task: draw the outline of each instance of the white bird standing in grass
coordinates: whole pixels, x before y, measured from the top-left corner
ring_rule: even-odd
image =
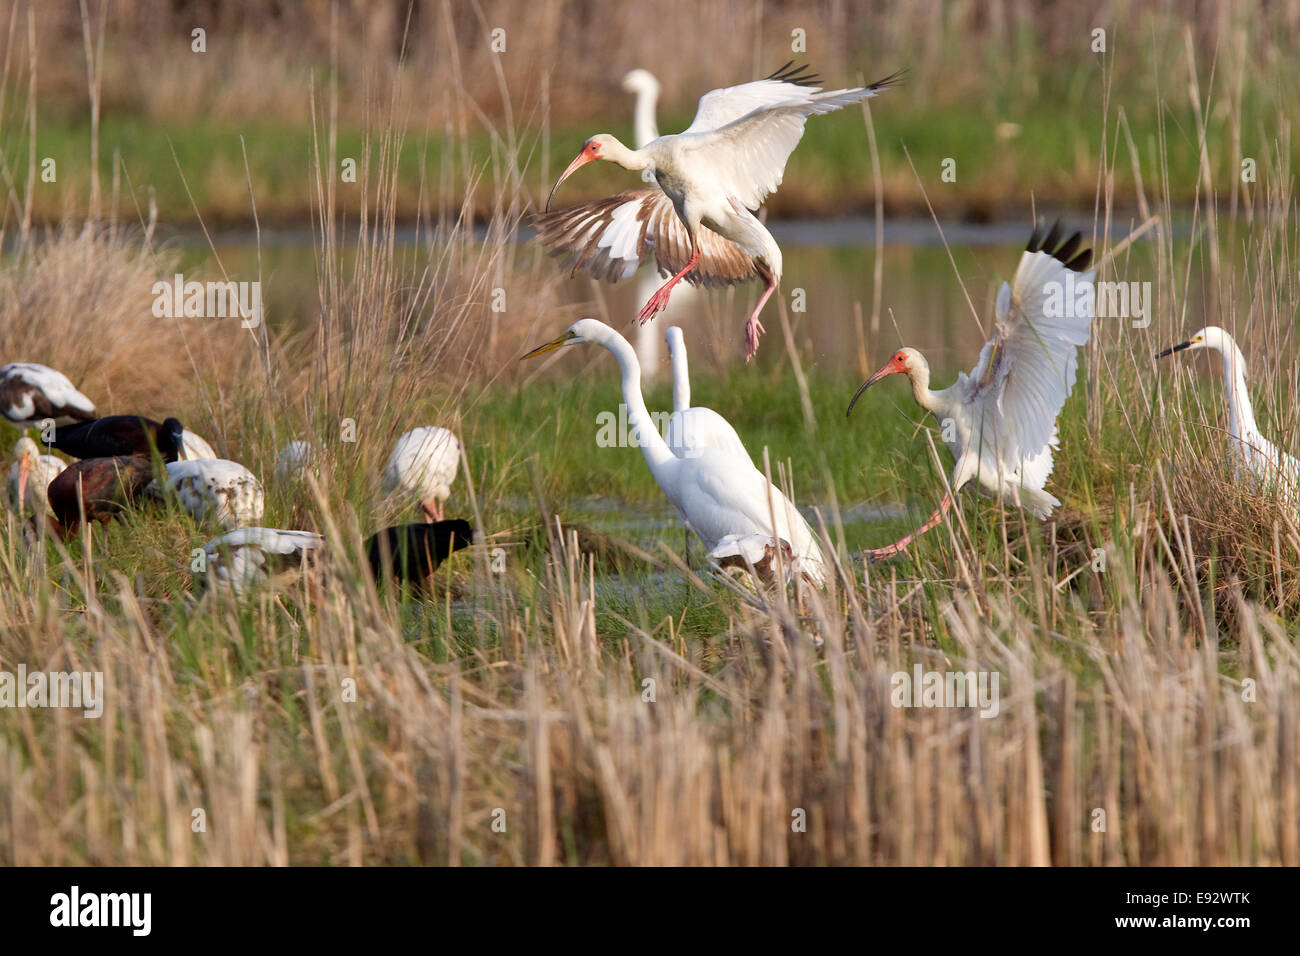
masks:
[[[676,457],[687,457],[705,447],[713,447],[754,464],[733,426],[720,414],[706,407],[691,407],[689,369],[683,334],[679,327],[671,326],[665,332],[672,364],[673,384],[673,412],[669,421],[667,441]]]
[[[174,493],[183,507],[198,523],[211,519],[227,530],[256,525],[264,516],[264,490],[259,480],[244,465],[229,460],[212,458],[189,461],[179,461],[166,464],[167,475],[160,488],[156,481],[149,489],[155,494]]]
[[[242,595],[259,583],[265,582],[278,572],[302,567],[311,555],[322,553],[325,545],[322,535],[313,532],[256,527],[243,527],[208,541],[204,546],[207,562],[208,583],[227,586],[236,594]]]
[[[78,390],[63,373],[43,365],[32,363],[9,363],[0,368],[0,412],[14,424],[23,427],[37,424],[48,419],[53,420],[56,426],[94,419],[96,415],[94,403]]]
[[[708,445],[691,456],[677,457],[660,435],[647,408],[640,386],[640,369],[632,346],[618,333],[597,319],[581,319],[560,337],[526,354],[526,360],[562,347],[589,343],[603,346],[613,354],[621,369],[623,399],[639,446],[657,484],[693,530],[711,551],[730,536],[761,535],[784,542],[793,556],[790,569],[820,588],[825,580],[825,560],[811,528],[795,506],[749,460]]]
[[[457,474],[462,446],[459,438],[446,428],[432,426],[413,429],[401,436],[387,462],[382,477],[383,486],[386,492],[399,494],[415,500],[427,522],[441,521],[443,517],[443,505],[449,496],[451,487]]]
[[[67,466],[64,461],[53,455],[41,454],[39,446],[31,438],[24,435],[17,442],[14,448],[15,461],[9,472],[9,489],[12,503],[20,516],[30,512],[38,515],[50,513],[47,495],[48,486]]]
[[[1224,385],[1228,403],[1230,444],[1238,463],[1265,486],[1288,498],[1295,498],[1300,491],[1300,460],[1282,451],[1262,436],[1257,427],[1245,379],[1245,357],[1229,333],[1220,327],[1210,326],[1201,329],[1188,340],[1158,353],[1156,359],[1182,351],[1209,349],[1219,354],[1223,364]]]
[[[939,523],[960,489],[974,479],[982,492],[1045,518],[1061,502],[1043,489],[1053,467],[1052,451],[1058,447],[1056,420],[1076,381],[1078,347],[1088,343],[1094,307],[1090,250],[1078,251],[1083,237],[1077,233],[1062,242],[1057,223],[1045,237],[1035,228],[1011,284],[1003,282],[995,303],[995,335],[982,348],[979,361],[970,374],[960,373],[955,384],[938,392],[929,390],[930,368],[919,351],[903,347],[859,388],[849,405],[846,416],[866,389],[890,374],[907,374],[915,401],[941,424],[941,436],[956,460],[949,487],[938,509],[920,528],[891,545],[866,552],[869,558],[882,558],[903,550],[913,539]]]
[[[672,290],[683,278],[695,284],[732,284],[758,277],[765,287],[746,324],[747,360],[755,354],[763,327],[757,318],[782,277],[782,251],[754,212],[781,183],[787,160],[800,141],[808,116],[831,112],[873,96],[895,83],[897,74],[865,87],[821,92],[817,78],[788,64],[765,79],[709,92],[700,99],[694,122],[681,134],[661,136],[634,151],[604,132],[589,139],[561,176],[552,191],[584,164],[598,160],[613,161],[627,170],[652,173],[659,187],[628,191],[604,200],[582,204],[538,217],[539,240],[568,255],[571,266],[613,280],[630,274],[652,254],[668,281],[652,295],[638,316],[646,322],[667,306]]]

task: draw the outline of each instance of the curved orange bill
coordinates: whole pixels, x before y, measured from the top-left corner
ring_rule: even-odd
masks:
[[[18,509],[21,516],[24,512],[25,498],[26,490],[32,465],[30,459],[25,456],[20,460],[19,467],[18,492]]]
[[[561,184],[578,169],[587,163],[592,161],[596,158],[584,150],[572,161],[557,181],[548,198],[545,209],[549,212],[549,207],[555,193]]]
[[[846,418],[850,416],[855,404],[867,389],[885,377],[898,371],[891,362],[887,364],[875,373],[861,385],[852,398],[846,411]]]

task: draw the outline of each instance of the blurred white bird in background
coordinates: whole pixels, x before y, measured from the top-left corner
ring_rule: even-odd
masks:
[[[316,457],[316,450],[310,442],[303,440],[294,440],[285,445],[278,454],[275,467],[275,474],[278,481],[285,482],[301,479],[305,472],[310,468]]]
[[[1080,251],[1081,233],[1062,241],[1058,222],[1045,237],[1035,228],[1011,283],[1002,283],[995,303],[995,335],[982,348],[978,364],[969,374],[959,373],[956,383],[940,391],[929,390],[930,367],[919,351],[903,347],[858,389],[848,407],[847,416],[866,389],[891,374],[906,374],[911,381],[914,400],[940,423],[941,437],[956,459],[950,483],[938,509],[920,528],[889,546],[865,552],[869,558],[883,558],[902,551],[915,538],[940,522],[960,489],[974,479],[982,492],[1020,506],[1042,519],[1061,503],[1044,489],[1058,444],[1056,420],[1077,379],[1077,349],[1088,342],[1094,310],[1093,272],[1089,270],[1091,250]]]
[[[431,426],[413,429],[400,437],[389,458],[382,475],[382,486],[387,493],[414,500],[427,522],[441,521],[443,517],[443,505],[448,498],[459,467],[462,446],[459,438],[446,428]]]
[[[257,527],[244,527],[210,540],[204,545],[207,567],[205,582],[210,585],[225,586],[235,593],[241,595],[280,572],[301,568],[310,556],[324,553],[324,538],[315,532]]]

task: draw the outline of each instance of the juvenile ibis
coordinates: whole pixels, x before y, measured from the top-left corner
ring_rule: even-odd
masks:
[[[314,557],[323,553],[325,547],[324,538],[315,532],[257,527],[244,527],[227,533],[205,543],[207,584],[227,587],[236,594],[241,595],[283,573],[303,569]]]
[[[47,492],[48,504],[64,535],[75,533],[83,516],[89,521],[99,521],[106,524],[136,502],[153,479],[151,463],[148,459],[133,455],[104,458],[91,458],[78,461],[67,467],[49,483]]]
[[[1300,493],[1300,460],[1282,451],[1262,436],[1257,426],[1245,379],[1246,362],[1243,354],[1229,333],[1216,325],[1200,329],[1188,340],[1158,353],[1155,358],[1166,357],[1176,352],[1209,349],[1219,354],[1222,360],[1224,387],[1227,394],[1229,443],[1239,467],[1267,488],[1271,488],[1283,497],[1294,498]]]
[[[386,528],[367,539],[365,544],[368,563],[377,582],[390,577],[423,587],[431,575],[452,553],[469,547],[473,542],[473,530],[469,523],[461,518],[424,523],[407,524]]]
[[[0,410],[12,422],[22,428],[51,418],[57,426],[95,418],[95,405],[78,390],[64,374],[44,365],[33,363],[11,363],[0,367]]]
[[[387,462],[382,475],[382,486],[387,493],[408,497],[416,501],[427,522],[441,521],[443,517],[443,506],[450,494],[450,489],[458,470],[462,442],[449,429],[433,426],[413,429],[400,437]]]
[[[128,456],[150,457],[155,448],[165,463],[177,461],[183,449],[184,428],[176,418],[168,418],[161,422],[135,415],[115,415],[91,420],[75,425],[56,429],[52,446],[71,456],[83,459]]]
[[[152,492],[164,496],[172,492],[187,512],[199,523],[211,520],[228,530],[256,525],[264,515],[264,490],[259,480],[245,466],[233,461],[222,459],[199,459],[201,460],[171,462],[166,465],[166,478]]]
[[[784,541],[794,556],[793,569],[819,588],[825,583],[825,561],[811,528],[792,502],[755,467],[748,457],[707,445],[684,457],[678,457],[659,433],[645,403],[640,384],[640,369],[632,346],[614,330],[596,319],[580,319],[558,338],[524,355],[527,360],[563,347],[589,343],[602,346],[612,353],[621,367],[623,399],[639,446],[657,484],[688,525],[711,551],[730,535],[759,535]]]
[[[639,149],[630,149],[605,132],[589,138],[555,184],[551,198],[563,181],[588,162],[605,159],[632,171],[652,173],[659,188],[630,190],[608,199],[581,204],[550,214],[548,209],[537,221],[539,239],[567,256],[570,266],[610,280],[629,274],[652,254],[667,282],[653,294],[637,316],[644,322],[667,306],[672,290],[682,279],[699,284],[732,284],[758,277],[765,286],[746,324],[747,360],[754,355],[763,330],[758,316],[782,279],[782,256],[779,246],[754,212],[780,185],[787,160],[800,141],[808,116],[835,111],[881,92],[897,82],[898,73],[865,87],[822,92],[818,78],[788,64],[764,79],[710,92],[701,97],[694,121],[683,133],[658,137]]]
[[[1058,222],[1046,234],[1034,229],[1011,283],[1003,283],[995,300],[994,337],[983,346],[978,363],[969,374],[959,373],[956,383],[940,391],[929,390],[930,368],[920,351],[903,347],[858,389],[848,407],[847,416],[866,389],[890,375],[903,374],[910,378],[914,400],[941,424],[941,437],[956,459],[950,483],[938,509],[921,527],[893,544],[865,552],[872,560],[896,554],[943,519],[957,492],[973,479],[984,494],[1009,502],[1043,518],[1061,503],[1044,489],[1053,467],[1053,451],[1059,447],[1056,420],[1076,381],[1077,349],[1088,342],[1094,310],[1093,272],[1089,270],[1091,250],[1081,248],[1081,233],[1062,239]]]
[[[53,455],[41,454],[39,446],[29,437],[23,436],[17,442],[14,448],[15,461],[9,472],[9,488],[11,500],[19,515],[25,515],[29,510],[36,515],[46,514],[48,507],[47,489],[51,481],[67,467],[65,462]]]

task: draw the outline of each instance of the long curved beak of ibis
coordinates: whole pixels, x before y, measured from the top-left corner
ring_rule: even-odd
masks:
[[[521,361],[537,357],[563,347],[571,342],[576,338],[576,334],[571,330],[567,330],[564,334],[549,342],[539,347],[534,349],[521,357]]]
[[[1157,359],[1168,356],[1179,351],[1184,350],[1192,346],[1193,342],[1189,340],[1163,350],[1155,355]]]
[[[896,373],[897,370],[891,362],[883,367],[875,373],[862,384],[852,398],[846,411],[846,418],[850,416],[855,404],[867,389],[888,375]]]
[[[569,165],[559,178],[548,197],[545,209],[549,212],[549,207],[555,193],[563,182],[572,175],[575,171],[596,158],[584,149]]]

